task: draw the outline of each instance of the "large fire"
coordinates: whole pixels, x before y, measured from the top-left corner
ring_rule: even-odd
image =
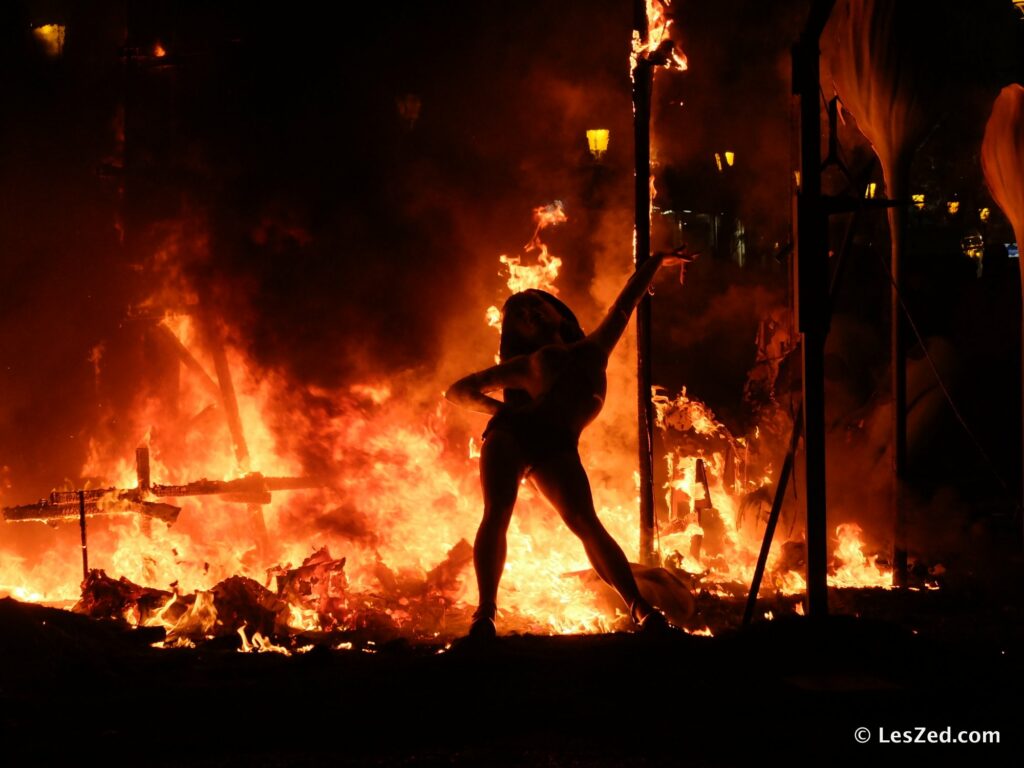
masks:
[[[112,438],[94,437],[81,477],[92,478],[87,523],[90,575],[83,586],[77,525],[55,525],[47,547],[32,557],[6,555],[0,568],[0,592],[25,600],[65,605],[81,600],[80,609],[168,630],[165,645],[191,644],[206,636],[237,634],[244,650],[281,651],[279,636],[353,630],[386,636],[449,637],[461,632],[476,600],[469,546],[481,513],[476,444],[452,430],[453,413],[439,393],[424,400],[421,382],[371,380],[332,391],[302,386],[277,371],[259,368],[231,339],[236,337],[223,317],[212,319],[197,309],[197,292],[173,267],[178,247],[172,244],[155,253],[154,264],[176,276],[137,311],[153,314],[153,333],[162,334],[181,362],[175,410],[154,396],[141,398],[128,418],[139,452]],[[740,594],[749,583],[763,530],[764,493],[772,488],[772,449],[760,445],[762,429],[747,437],[733,436],[705,405],[683,391],[674,399],[662,394],[654,398],[667,449],[666,516],[658,522],[664,568],[638,575],[641,586],[673,590],[699,589],[711,594]],[[545,633],[599,632],[629,626],[622,607],[594,577],[581,546],[531,488],[524,485],[509,533],[508,560],[499,597],[502,628]],[[523,255],[537,253],[535,266],[504,256],[509,292],[532,286],[553,290],[560,262],[539,239],[542,229],[567,219],[560,203],[535,209],[536,230]],[[888,584],[891,575],[863,552],[859,527],[845,524],[838,532],[833,583],[841,586]],[[595,483],[595,502],[609,531],[635,558],[638,540],[635,488]],[[803,588],[800,531],[773,549],[767,590],[790,594]],[[632,447],[591,441],[584,443],[584,461],[615,465],[632,475]],[[148,504],[176,510],[169,520],[138,512]],[[103,350],[96,350],[94,363],[102,374]],[[37,520],[52,506],[39,505]]]

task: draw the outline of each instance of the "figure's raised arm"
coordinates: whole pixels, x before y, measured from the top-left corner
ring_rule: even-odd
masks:
[[[661,267],[678,264],[681,260],[682,250],[670,254],[661,252],[653,254],[634,272],[600,324],[588,337],[595,342],[609,355],[621,337],[633,311],[649,288],[657,272]]]
[[[505,406],[502,401],[489,397],[486,393],[506,388],[515,389],[526,389],[531,374],[532,364],[530,356],[523,355],[512,358],[497,365],[471,374],[457,381],[448,388],[444,395],[449,401],[473,411],[493,415]]]

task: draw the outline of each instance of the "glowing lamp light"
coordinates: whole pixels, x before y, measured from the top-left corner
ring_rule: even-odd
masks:
[[[162,46],[161,42],[157,41],[154,45],[153,50],[153,56],[156,58],[164,58],[167,54],[166,49]]]
[[[954,215],[958,213],[960,205],[959,201],[952,200],[947,203],[947,210],[949,214]]]
[[[990,209],[988,207],[984,207],[979,210],[979,219],[984,222],[988,221],[990,217],[991,213]]]
[[[716,152],[714,156],[717,169],[720,173],[723,172],[723,164],[721,154]]]
[[[66,29],[64,25],[54,24],[47,24],[33,28],[32,32],[34,37],[41,46],[45,54],[51,58],[55,58],[62,55],[65,39],[65,35]]]
[[[872,182],[867,185],[865,192],[865,199],[871,199],[875,198],[877,191],[877,182]]]
[[[984,253],[984,240],[981,234],[976,230],[972,230],[965,235],[961,241],[961,248],[964,255],[976,261],[980,261],[983,257]]]
[[[912,194],[912,201],[914,205],[918,210],[923,210],[925,203],[925,194]]]
[[[732,151],[725,151],[724,154],[725,161],[727,166],[731,167],[734,165],[735,157],[735,153]]]
[[[607,129],[588,129],[586,133],[589,151],[596,160],[600,160],[607,151],[609,145],[610,131]]]

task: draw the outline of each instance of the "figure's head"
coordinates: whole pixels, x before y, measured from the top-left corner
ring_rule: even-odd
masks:
[[[509,296],[502,310],[500,357],[504,360],[518,355],[529,354],[546,345],[557,343],[571,343],[583,338],[584,334],[576,317],[566,305],[554,296],[542,290],[529,289]]]

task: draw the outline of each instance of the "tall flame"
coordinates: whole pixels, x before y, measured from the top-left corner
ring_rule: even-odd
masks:
[[[543,243],[540,236],[542,231],[548,227],[563,223],[569,220],[561,200],[557,200],[550,204],[536,207],[533,212],[533,218],[536,223],[536,227],[530,240],[524,248],[525,253],[539,251],[534,265],[523,265],[521,256],[500,255],[498,261],[507,268],[507,287],[512,294],[531,289],[539,289],[557,295],[558,290],[555,284],[563,261],[558,257],[550,254],[547,245]],[[491,327],[500,328],[501,312],[497,306],[492,305],[486,309],[487,324]]]
[[[630,72],[633,73],[641,60],[647,60],[670,69],[681,71],[688,70],[688,60],[685,54],[672,43],[670,33],[673,22],[667,15],[671,4],[670,0],[646,0],[647,30],[646,39],[641,35],[639,30],[633,30],[630,64]]]

